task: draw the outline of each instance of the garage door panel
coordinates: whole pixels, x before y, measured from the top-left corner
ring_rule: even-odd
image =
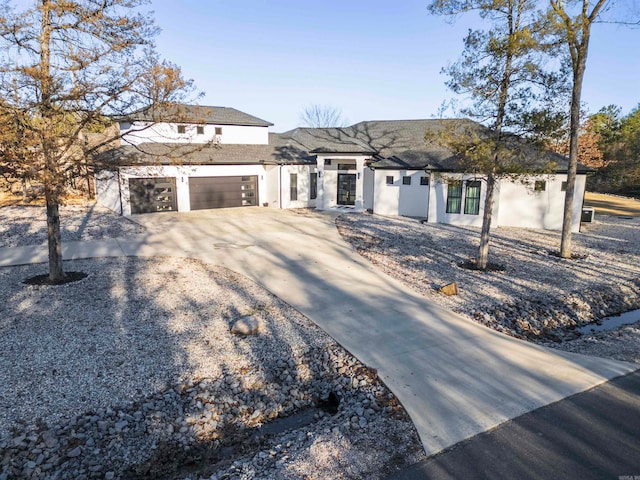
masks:
[[[173,211],[177,210],[176,188],[176,181],[175,177],[151,177],[147,178],[129,178],[130,201],[132,214],[161,212],[166,211]]]
[[[190,177],[189,181],[191,210],[248,206],[257,205],[257,176],[231,176],[229,177]]]

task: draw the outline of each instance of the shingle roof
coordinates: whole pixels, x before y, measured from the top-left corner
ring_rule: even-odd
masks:
[[[315,156],[310,155],[304,150],[287,144],[281,141],[277,134],[270,134],[270,143],[266,145],[222,144],[188,145],[172,143],[144,143],[135,146],[126,145],[115,148],[101,154],[100,158],[102,162],[121,166],[140,165],[173,165],[177,164],[190,165],[257,164],[315,164]]]
[[[485,133],[489,130],[480,124],[467,119],[431,119],[427,120],[369,121],[342,128],[299,128],[283,133],[269,133],[269,145],[238,145],[226,144],[205,146],[153,143],[142,144],[136,147],[124,145],[105,154],[121,165],[162,164],[174,164],[179,163],[193,165],[234,164],[315,164],[316,155],[332,153],[370,155],[374,160],[371,164],[371,168],[449,171],[459,171],[463,169],[462,162],[449,150],[436,141],[438,134],[448,129]],[[526,159],[530,167],[543,169],[551,162],[555,162],[558,172],[565,172],[568,167],[568,158],[548,150],[536,147],[516,136],[512,136],[513,148],[518,157]],[[583,174],[591,170],[579,164],[578,171]]]
[[[281,141],[297,147],[302,148],[311,153],[344,153],[373,154],[377,151],[353,135],[351,127],[345,128],[297,128],[293,130],[279,134],[277,134]]]
[[[148,107],[126,116],[117,117],[117,120],[124,121],[168,121],[190,123],[225,125],[252,126],[262,126],[266,127],[274,125],[271,123],[233,108],[216,106],[178,105],[172,105],[169,107]]]

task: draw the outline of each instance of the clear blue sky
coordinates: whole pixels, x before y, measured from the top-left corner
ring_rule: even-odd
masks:
[[[463,48],[463,39],[468,29],[480,25],[473,17],[460,16],[453,26],[443,18],[427,15],[427,0],[271,0],[152,0],[151,6],[162,32],[157,40],[160,53],[165,58],[181,66],[186,77],[194,79],[199,89],[206,93],[200,104],[233,107],[275,123],[271,131],[283,131],[299,126],[299,116],[305,106],[312,104],[332,105],[339,108],[351,124],[363,120],[429,118],[435,115],[442,102],[453,97],[444,84],[446,77],[440,73],[442,67],[458,58]],[[640,30],[598,23],[593,29],[582,99],[592,113],[609,104],[618,104],[626,114],[640,102]]]

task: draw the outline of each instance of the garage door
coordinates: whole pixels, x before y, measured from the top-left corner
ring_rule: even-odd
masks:
[[[258,204],[257,176],[231,176],[227,177],[190,177],[189,182],[191,210],[247,206],[254,206]]]
[[[144,213],[151,213],[177,210],[176,193],[176,177],[153,177],[151,178],[133,178],[129,179],[130,199],[132,214]]]

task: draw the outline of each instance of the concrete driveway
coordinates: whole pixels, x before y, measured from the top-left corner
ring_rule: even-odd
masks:
[[[142,215],[134,219],[149,227],[150,233],[136,238],[65,244],[65,259],[118,255],[139,256],[165,255],[191,257],[223,265],[256,281],[306,315],[363,362],[377,370],[380,377],[398,397],[415,423],[427,454],[434,454],[445,448],[520,415],[635,370],[636,365],[547,349],[500,334],[435,305],[379,271],[355,252],[339,235],[334,224],[335,214],[254,208]],[[30,263],[47,260],[44,247],[0,249],[0,265]]]

